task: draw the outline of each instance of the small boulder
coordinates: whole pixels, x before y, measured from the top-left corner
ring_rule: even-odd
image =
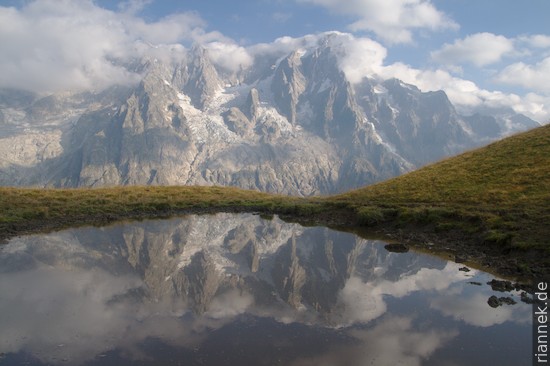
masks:
[[[509,292],[515,289],[513,285],[510,281],[500,280],[499,280],[494,279],[487,283],[491,286],[491,287],[493,291],[505,292]]]
[[[497,297],[493,295],[488,299],[488,303],[492,308],[496,308],[501,305],[502,305]]]
[[[405,253],[409,251],[409,248],[403,244],[397,243],[391,243],[393,244],[388,244],[384,247],[387,251],[391,252],[400,253]]]
[[[508,305],[512,305],[516,304],[516,301],[509,297],[503,297],[497,298],[497,297],[493,295],[488,299],[488,303],[490,307],[496,308],[504,304]]]

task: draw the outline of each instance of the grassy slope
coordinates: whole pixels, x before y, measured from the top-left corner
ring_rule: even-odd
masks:
[[[323,223],[356,224],[379,227],[429,231],[438,235],[475,238],[476,244],[500,248],[502,253],[511,250],[522,251],[535,250],[539,256],[536,260],[549,263],[550,254],[550,124],[432,165],[391,180],[336,196],[306,199],[274,195],[232,188],[210,187],[119,187],[95,189],[36,189],[0,188],[0,239],[21,233],[55,229],[73,225],[105,223],[120,219],[150,217],[191,211],[256,211],[291,215]]]
[[[479,149],[440,162],[391,180],[329,198],[358,212],[364,222],[372,223],[398,217],[403,221],[433,222],[436,230],[457,229],[472,233],[476,231],[485,236],[485,241],[517,248],[536,248],[549,251],[550,227],[550,124],[500,141]]]

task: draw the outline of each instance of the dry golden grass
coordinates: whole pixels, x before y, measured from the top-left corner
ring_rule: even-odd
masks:
[[[69,189],[33,189],[5,187],[0,189],[0,223],[13,223],[33,219],[62,219],[73,216],[81,217],[99,215],[119,215],[130,217],[134,214],[139,216],[161,212],[173,212],[187,209],[202,208],[222,209],[230,206],[250,207],[251,210],[265,208],[275,208],[288,209],[303,203],[303,199],[228,187],[172,186],[168,187],[158,186],[134,186],[130,187],[120,187],[89,189],[85,188]]]

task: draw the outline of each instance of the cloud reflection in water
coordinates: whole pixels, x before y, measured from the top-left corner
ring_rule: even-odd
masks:
[[[518,306],[493,309],[485,304],[490,288],[466,285],[473,275],[485,280],[485,274],[473,270],[468,276],[458,270],[459,265],[416,253],[399,254],[387,252],[382,243],[323,228],[306,228],[278,220],[264,220],[254,215],[219,214],[214,216],[195,216],[166,220],[134,222],[103,228],[85,228],[44,235],[16,238],[0,250],[0,328],[0,351],[8,355],[31,354],[36,363],[77,364],[112,355],[131,361],[153,362],[159,354],[144,345],[154,340],[189,357],[208,357],[199,350],[211,343],[238,357],[238,349],[230,343],[239,341],[238,337],[224,334],[239,328],[242,355],[253,353],[246,342],[259,342],[268,349],[263,357],[274,361],[283,356],[292,365],[323,365],[398,364],[419,365],[437,351],[451,346],[465,324],[486,327],[511,322],[521,324],[528,321],[528,307]],[[300,349],[299,342],[287,342],[290,336],[325,340],[326,345],[312,345],[310,350]],[[431,320],[438,318],[448,319],[444,325]],[[260,332],[255,328],[266,323]],[[261,319],[274,319],[274,324]]]

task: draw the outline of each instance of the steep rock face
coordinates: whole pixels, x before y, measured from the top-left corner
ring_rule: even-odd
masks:
[[[448,99],[445,93],[441,91],[424,93],[414,86],[403,83],[395,78],[378,84],[366,78],[357,88],[360,102],[369,118],[388,144],[401,156],[405,156],[417,167],[425,164],[459,152],[472,144],[471,139],[463,128],[461,119]]]
[[[243,107],[243,111],[246,116],[251,122],[255,123],[259,115],[259,110],[260,106],[259,95],[258,90],[254,88],[251,88],[244,106]]]
[[[501,127],[497,121],[496,117],[483,115],[477,113],[468,117],[464,117],[464,121],[466,122],[468,127],[473,133],[481,138],[489,138],[493,136],[497,135],[501,133]]]
[[[296,124],[296,107],[300,97],[306,87],[306,81],[304,76],[301,71],[301,67],[302,61],[299,52],[294,52],[281,61],[275,72],[271,86],[275,102],[281,112],[288,120],[292,124]]]
[[[423,93],[415,87],[395,80],[364,79],[360,84],[351,84],[339,65],[339,50],[333,38],[327,37],[316,45],[294,50],[283,56],[269,55],[258,58],[253,66],[234,75],[218,71],[203,48],[194,46],[183,59],[174,62],[145,58],[131,67],[144,74],[141,83],[132,87],[113,87],[99,93],[60,94],[43,97],[17,91],[0,91],[0,185],[76,186],[143,185],[222,185],[297,195],[327,194],[361,186],[395,176],[430,162],[499,137],[507,130],[516,131],[537,123],[517,115],[502,112],[496,118],[480,116],[461,117],[443,92]]]
[[[411,168],[409,162],[391,151],[382,141],[362,109],[357,103],[354,88],[339,68],[337,59],[330,43],[325,43],[310,52],[294,53],[282,61],[275,75],[273,84],[289,85],[287,99],[281,99],[278,104],[281,110],[285,111],[291,120],[298,120],[302,128],[335,147],[339,158],[338,179],[335,190],[340,191],[363,185],[367,182],[385,179],[402,173]],[[300,61],[295,60],[300,55]]]
[[[0,184],[15,185],[52,185],[59,176],[64,181],[77,182],[81,166],[71,166],[73,154],[79,154],[75,147],[76,142],[72,137],[80,118],[90,123],[85,130],[98,129],[95,124],[105,124],[112,112],[113,106],[117,106],[127,97],[128,89],[124,87],[113,87],[98,93],[91,93],[87,92],[74,94],[50,96],[42,98],[26,93],[6,92],[6,96],[0,92],[0,107],[5,115],[5,128],[0,129]],[[103,113],[101,119],[87,120],[85,116],[101,112]]]
[[[494,140],[494,136],[499,136],[504,137],[510,134],[519,132],[540,126],[541,125],[523,115],[514,113],[513,110],[504,108],[505,109],[487,109],[486,114],[476,113],[472,115],[463,117],[465,123],[465,127],[477,140],[489,142]]]
[[[217,71],[209,59],[207,50],[199,46],[194,46],[189,55],[189,59],[179,65],[172,72],[171,78],[167,76],[165,80],[170,80],[173,85],[189,97],[193,106],[198,109],[203,109],[205,105],[209,102],[213,95],[221,88],[223,84],[218,75]]]

